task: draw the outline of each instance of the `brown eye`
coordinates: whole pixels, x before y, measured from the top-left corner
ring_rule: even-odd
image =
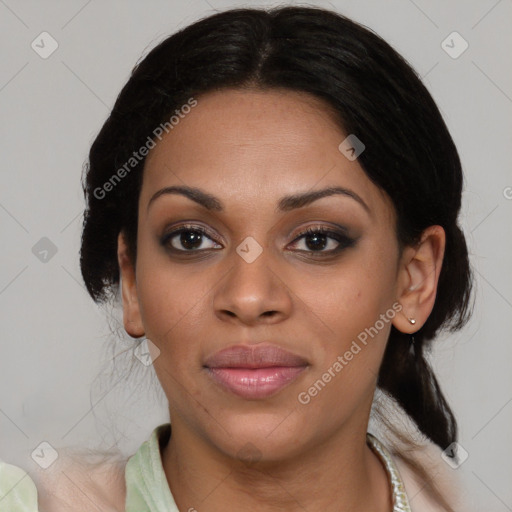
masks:
[[[333,254],[342,250],[355,244],[355,240],[343,233],[322,227],[317,228],[313,227],[304,231],[294,240],[293,244],[300,247],[296,247],[297,251],[324,254]],[[298,241],[303,242],[301,245]]]
[[[161,244],[169,248],[174,251],[185,252],[196,252],[204,250],[221,248],[222,247],[211,239],[204,229],[198,226],[192,227],[183,226],[164,235],[161,240]]]

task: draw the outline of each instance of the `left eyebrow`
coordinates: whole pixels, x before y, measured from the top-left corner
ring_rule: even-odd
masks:
[[[352,190],[341,187],[329,187],[324,189],[315,191],[310,191],[283,197],[278,202],[277,210],[282,211],[291,211],[291,210],[304,207],[322,198],[338,194],[354,199],[370,214],[370,209],[361,197]],[[222,201],[218,198],[196,187],[182,186],[170,186],[159,190],[150,198],[147,208],[149,210],[151,203],[161,196],[167,194],[175,194],[182,195],[203,206],[208,210],[223,211],[224,207]]]
[[[307,192],[284,197],[278,201],[278,209],[282,211],[288,211],[306,206],[321,198],[338,194],[350,197],[356,201],[370,214],[370,210],[368,206],[361,197],[352,190],[341,187],[329,187],[321,190]]]

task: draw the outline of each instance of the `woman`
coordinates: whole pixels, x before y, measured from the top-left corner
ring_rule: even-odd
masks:
[[[410,66],[390,46],[372,32],[338,14],[317,8],[284,7],[271,10],[245,9],[226,11],[192,24],[158,45],[137,65],[91,149],[84,184],[86,200],[80,263],[87,290],[96,302],[121,298],[126,332],[143,341],[169,404],[170,423],[158,426],[129,461],[62,466],[59,479],[56,468],[36,478],[40,510],[78,509],[143,511],[294,510],[355,511],[462,510],[453,486],[443,485],[452,470],[441,460],[441,451],[451,452],[457,437],[456,421],[424,356],[441,328],[459,329],[469,317],[471,276],[465,239],[457,223],[463,180],[458,153],[435,103]],[[372,405],[378,422],[373,435],[368,432]],[[395,407],[381,409],[379,396]]]

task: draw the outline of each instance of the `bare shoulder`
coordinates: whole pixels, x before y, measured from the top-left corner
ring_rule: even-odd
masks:
[[[68,512],[75,511],[86,512],[90,511],[121,512],[125,510],[125,498],[126,494],[125,475],[126,458],[119,454],[107,453],[92,453],[84,451],[64,450],[59,453],[59,457],[47,470],[39,469],[30,474],[37,487],[39,512]]]

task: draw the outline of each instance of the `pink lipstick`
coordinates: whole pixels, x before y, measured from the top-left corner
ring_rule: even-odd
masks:
[[[304,358],[283,349],[275,345],[265,344],[259,344],[254,346],[240,345],[231,346],[216,353],[205,361],[204,365],[212,379],[223,388],[243,398],[250,399],[262,399],[277,393],[300,375],[307,368],[308,363]]]

